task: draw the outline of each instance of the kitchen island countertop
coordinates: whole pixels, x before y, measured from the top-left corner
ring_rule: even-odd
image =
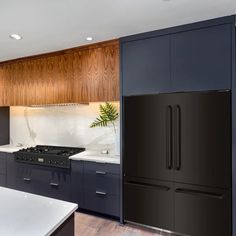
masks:
[[[0,187],[0,235],[9,236],[15,235],[20,236],[47,236],[52,234],[60,226],[71,216],[72,216],[78,207],[77,204],[67,202],[45,197],[14,190],[2,187]]]

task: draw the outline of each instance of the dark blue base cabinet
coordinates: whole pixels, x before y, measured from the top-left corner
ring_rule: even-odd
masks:
[[[120,213],[120,176],[119,172],[120,170],[120,166],[116,164],[107,164],[91,162],[81,161],[72,161],[72,180],[71,178],[73,188],[72,189],[72,198],[74,202],[78,203],[79,207],[83,209],[117,217],[119,217]]]
[[[115,164],[107,164],[79,161],[71,161],[71,169],[54,168],[37,165],[33,165],[16,162],[13,154],[0,152],[0,186],[2,186],[18,190],[49,197],[58,199],[77,203],[80,209],[83,209],[115,217],[119,217],[120,205],[120,177],[119,172],[120,166]]]
[[[62,200],[70,201],[71,197],[70,170],[66,169],[54,168],[37,165],[32,165],[28,164],[18,163],[14,161],[14,156],[11,154],[7,154],[7,182],[6,186],[14,189],[31,193],[37,194]]]

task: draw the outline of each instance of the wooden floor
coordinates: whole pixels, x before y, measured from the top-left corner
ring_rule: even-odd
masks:
[[[81,213],[76,213],[75,218],[75,236],[155,236],[168,235],[166,234],[158,234],[151,231],[145,230],[141,228],[134,226],[129,225],[121,226],[120,227],[119,222],[98,217]]]

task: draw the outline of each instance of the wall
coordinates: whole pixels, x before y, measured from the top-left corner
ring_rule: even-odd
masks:
[[[115,151],[115,139],[114,130],[112,126],[100,128],[89,128],[90,125],[99,114],[99,103],[91,103],[88,105],[77,105],[63,106],[29,107],[10,107],[10,132],[11,144],[16,145],[20,143],[27,145],[45,144],[50,145],[79,146],[85,147],[92,150],[98,150],[109,149],[112,155]],[[116,129],[119,130],[119,120],[116,124]],[[119,103],[115,101],[115,105],[119,110]]]

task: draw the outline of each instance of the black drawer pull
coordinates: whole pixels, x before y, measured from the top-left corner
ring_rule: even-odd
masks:
[[[57,183],[51,183],[49,184],[53,187],[59,187],[59,184]]]
[[[126,183],[136,186],[140,186],[144,187],[157,189],[157,188],[165,191],[169,191],[170,189],[170,187],[162,185],[150,184],[145,183],[141,183],[134,181],[130,181]]]
[[[106,172],[100,171],[96,171],[96,174],[105,175],[106,175]]]
[[[96,191],[97,196],[98,195],[101,195],[104,196],[108,194],[106,192]]]
[[[24,178],[22,179],[26,182],[30,182],[31,180],[31,178]]]
[[[215,193],[203,191],[188,189],[181,188],[177,188],[175,191],[176,193],[189,194],[193,195],[202,196],[214,198],[222,199],[224,195],[224,194]]]

